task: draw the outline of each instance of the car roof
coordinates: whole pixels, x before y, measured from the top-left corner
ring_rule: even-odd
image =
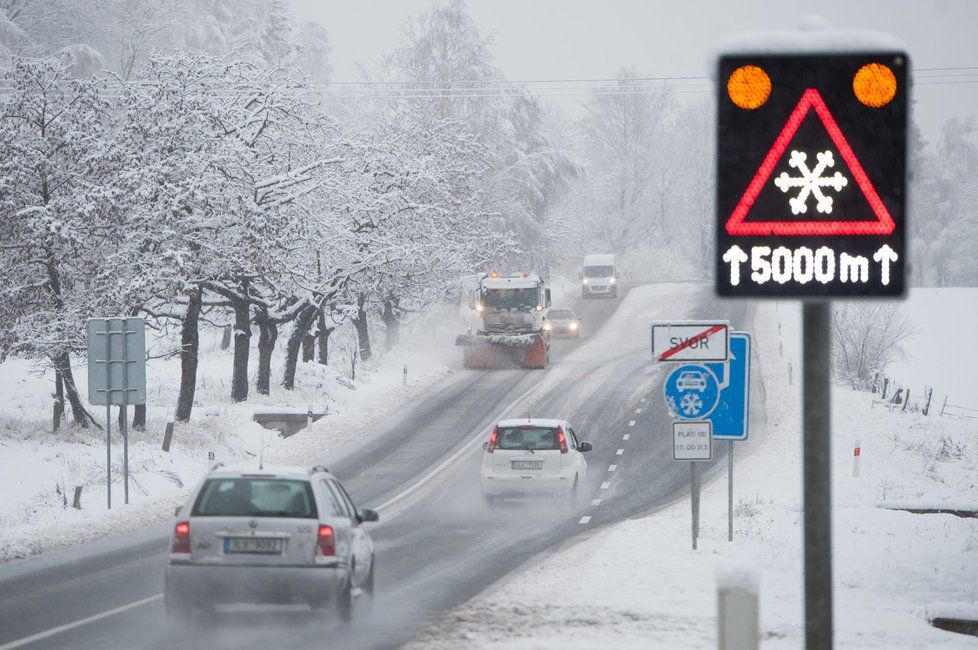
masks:
[[[515,427],[523,425],[533,425],[548,428],[554,428],[568,424],[566,421],[557,419],[537,418],[524,418],[520,419],[508,419],[499,421],[496,426],[503,427]]]
[[[207,478],[239,478],[245,475],[253,477],[259,476],[273,478],[300,480],[309,479],[312,474],[329,474],[328,469],[322,466],[309,467],[282,465],[265,465],[261,467],[253,461],[226,467],[219,467],[212,470],[208,473]]]

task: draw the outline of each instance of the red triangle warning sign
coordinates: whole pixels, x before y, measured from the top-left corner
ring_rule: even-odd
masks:
[[[729,235],[890,235],[896,226],[890,214],[822,98],[816,89],[808,88],[805,92],[758,169],[727,222],[725,228]],[[747,216],[806,117],[814,111],[851,172],[856,183],[875,215],[876,220],[858,221],[813,221],[809,220],[777,221],[746,221]],[[837,173],[835,179],[823,179],[822,184],[835,184],[837,191],[847,183],[847,179],[843,178]],[[827,200],[829,207],[824,212],[831,213],[831,200]],[[802,188],[802,183],[793,186]]]

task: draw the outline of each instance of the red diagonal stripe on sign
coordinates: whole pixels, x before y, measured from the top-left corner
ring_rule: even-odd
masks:
[[[726,325],[715,325],[709,329],[688,339],[680,345],[665,352],[660,357],[660,361],[663,361],[696,343],[703,340],[716,333],[725,329]]]

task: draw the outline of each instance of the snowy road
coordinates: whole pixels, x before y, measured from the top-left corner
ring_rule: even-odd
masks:
[[[588,301],[576,305],[591,336],[580,341],[553,341],[553,366],[548,370],[463,371],[376,436],[329,464],[362,507],[380,507],[381,523],[370,528],[377,547],[377,598],[350,628],[323,621],[306,612],[222,613],[183,628],[173,628],[163,616],[162,593],[165,531],[150,531],[115,544],[113,553],[63,566],[53,557],[20,562],[17,577],[0,580],[0,646],[38,634],[34,647],[128,648],[133,647],[392,647],[404,642],[434,614],[479,593],[535,555],[557,547],[577,535],[661,505],[687,489],[688,467],[672,461],[668,417],[661,399],[661,369],[650,365],[645,332],[649,318],[726,318],[736,329],[747,325],[746,305],[713,300],[709,287],[664,285],[644,288],[620,301]],[[487,428],[497,417],[526,415],[566,417],[595,449],[588,457],[591,484],[579,510],[551,503],[539,505],[512,503],[487,511],[479,494],[478,465]]]

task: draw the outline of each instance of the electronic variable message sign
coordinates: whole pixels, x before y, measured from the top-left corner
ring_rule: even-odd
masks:
[[[906,163],[908,104],[908,57],[901,52],[855,54],[730,55],[719,58],[718,87],[716,290],[721,296],[821,297],[898,296],[905,292],[906,244]]]

